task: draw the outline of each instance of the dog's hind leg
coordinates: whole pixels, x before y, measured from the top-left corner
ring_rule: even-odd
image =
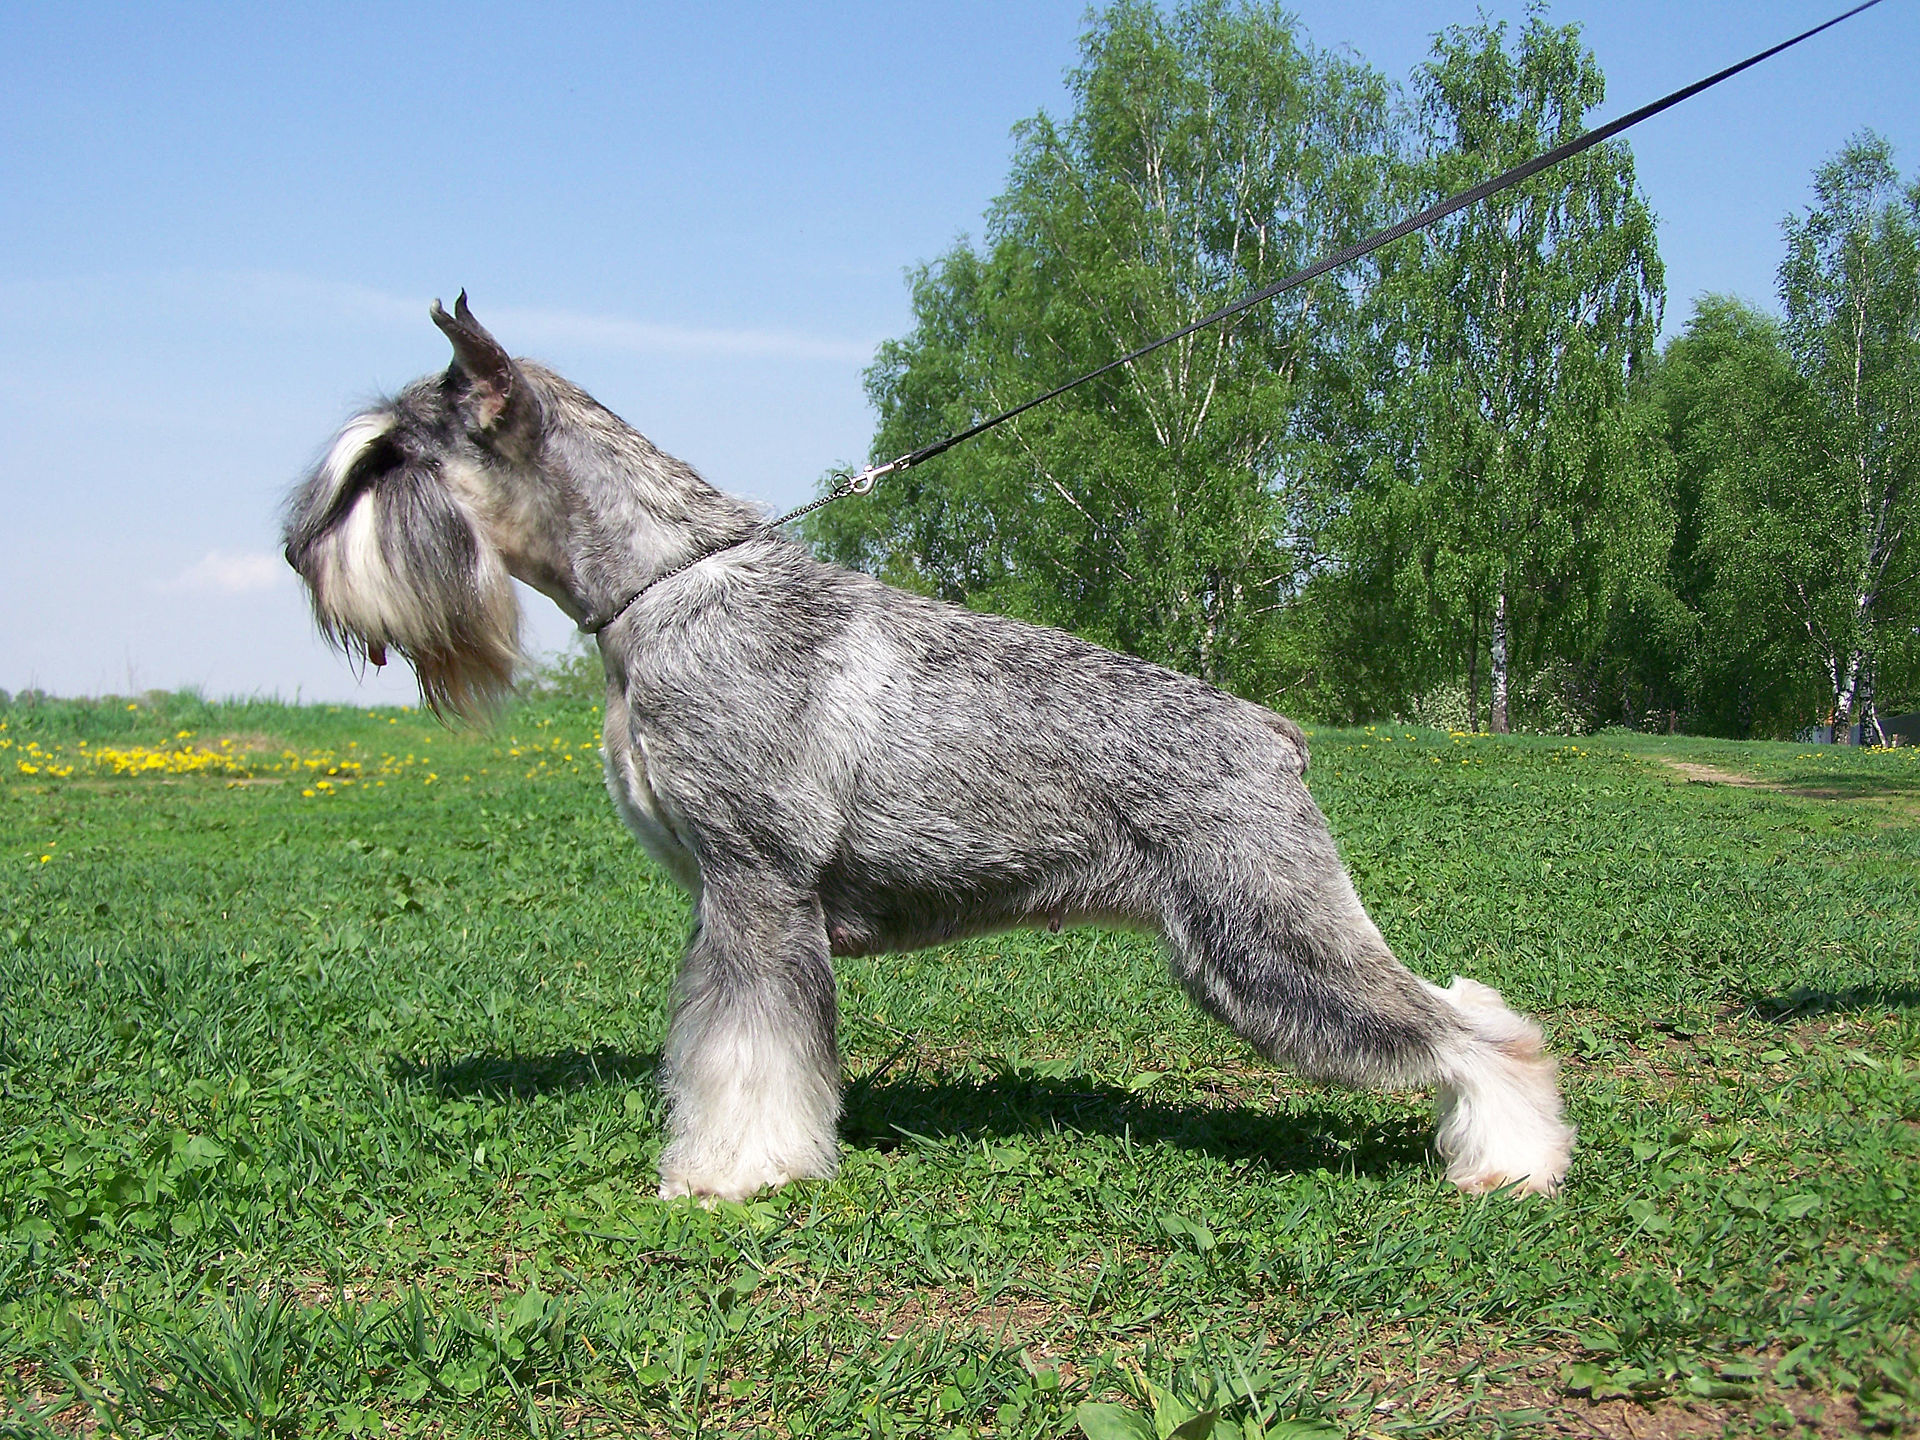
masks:
[[[1437,1147],[1448,1163],[1447,1177],[1466,1191],[1483,1191],[1510,1184],[1527,1191],[1552,1192],[1564,1177],[1574,1136],[1563,1120],[1553,1060],[1544,1053],[1538,1026],[1505,1006],[1495,990],[1459,977],[1445,990],[1414,976],[1398,962],[1362,906],[1327,836],[1293,829],[1280,854],[1249,855],[1245,835],[1223,847],[1230,859],[1224,874],[1197,846],[1177,869],[1174,900],[1162,919],[1176,977],[1196,1001],[1271,1058],[1319,1081],[1359,1087],[1432,1087],[1438,1103]]]
[[[836,1170],[839,1103],[835,989],[819,900],[762,877],[718,876],[708,870],[699,899],[696,928],[676,984],[676,1001],[663,1068],[671,1137],[660,1159],[661,1195],[743,1200],[760,1189],[800,1178],[832,1176]]]

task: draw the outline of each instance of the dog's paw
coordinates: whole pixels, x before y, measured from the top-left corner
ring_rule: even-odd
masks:
[[[780,1188],[794,1180],[831,1178],[837,1171],[837,1154],[831,1150],[816,1156],[798,1156],[761,1153],[755,1155],[689,1156],[671,1148],[661,1157],[659,1196],[666,1201],[688,1196],[707,1206],[722,1200],[743,1203],[761,1192]]]
[[[791,1177],[783,1171],[768,1169],[756,1170],[737,1169],[732,1173],[719,1174],[663,1173],[658,1192],[661,1200],[691,1198],[708,1209],[721,1200],[742,1204],[764,1190],[778,1188],[788,1183]]]
[[[759,1135],[713,1137],[705,1134],[676,1135],[659,1157],[660,1198],[669,1200],[690,1196],[706,1206],[718,1201],[744,1202],[762,1191],[779,1188],[794,1180],[831,1178],[838,1170],[837,1147],[829,1130],[824,1136],[781,1136],[785,1143],[769,1144]]]
[[[1497,1165],[1457,1174],[1458,1167],[1449,1167],[1448,1180],[1465,1194],[1484,1194],[1511,1186],[1514,1193],[1549,1195],[1556,1193],[1565,1175],[1567,1161],[1564,1156],[1549,1156],[1542,1162],[1540,1173],[1513,1174]]]
[[[1507,1066],[1510,1084],[1492,1084],[1484,1071],[1470,1093],[1447,1089],[1441,1091],[1442,1122],[1437,1140],[1442,1154],[1448,1161],[1447,1178],[1464,1193],[1480,1194],[1510,1186],[1518,1193],[1553,1194],[1567,1175],[1577,1132],[1564,1121],[1550,1061],[1537,1059]]]
[[[1437,1147],[1448,1162],[1447,1178],[1465,1193],[1484,1193],[1510,1186],[1518,1193],[1553,1194],[1567,1175],[1576,1133],[1565,1121],[1554,1059],[1544,1051],[1540,1027],[1530,1019],[1509,1009],[1494,989],[1457,975],[1449,987],[1432,992],[1453,1007],[1470,1031],[1453,1056],[1436,1096],[1438,1116]]]

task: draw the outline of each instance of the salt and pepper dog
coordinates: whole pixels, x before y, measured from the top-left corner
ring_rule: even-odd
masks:
[[[1573,1141],[1538,1027],[1471,979],[1438,988],[1403,968],[1363,909],[1304,781],[1308,745],[1292,721],[1187,676],[1056,631],[935,602],[819,561],[549,369],[508,355],[473,318],[462,295],[450,316],[435,302],[431,316],[453,345],[453,364],[349,421],[289,503],[285,548],[330,639],[376,661],[400,652],[436,709],[474,715],[508,689],[519,654],[515,576],[598,633],[607,681],[603,748],[607,786],[626,827],[691,896],[695,923],[676,987],[663,1071],[671,1132],[660,1161],[661,1194],[741,1199],[765,1187],[836,1173],[839,1076],[832,956],[905,950],[1010,927],[1081,922],[1150,927],[1164,938],[1174,976],[1194,1001],[1270,1058],[1318,1081],[1361,1087],[1430,1087],[1437,1093],[1437,1147],[1460,1188],[1552,1191],[1564,1178]]]

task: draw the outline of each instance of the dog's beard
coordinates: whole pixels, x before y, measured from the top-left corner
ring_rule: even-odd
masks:
[[[341,441],[294,500],[288,528],[287,557],[307,582],[317,622],[328,639],[355,659],[384,663],[388,649],[398,652],[414,668],[424,702],[437,712],[478,719],[509,691],[520,655],[518,606],[505,565],[467,509],[430,467],[409,463],[384,432],[364,418],[342,432]]]

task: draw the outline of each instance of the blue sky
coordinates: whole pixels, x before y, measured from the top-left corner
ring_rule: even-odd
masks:
[[[389,701],[413,698],[403,666],[363,684],[318,640],[274,542],[280,498],[355,406],[445,362],[425,304],[466,286],[477,313],[511,349],[552,363],[720,485],[779,507],[803,500],[826,467],[862,457],[872,428],[859,377],[876,344],[909,323],[903,271],[972,233],[1005,176],[1013,124],[1042,110],[1061,115],[1085,10],[1076,2],[524,6],[84,6],[11,2],[0,21],[0,689],[80,694],[197,685],[209,693]],[[1661,229],[1673,330],[1704,290],[1770,302],[1782,216],[1807,202],[1811,170],[1865,125],[1892,139],[1904,174],[1920,174],[1920,4],[1886,4],[1639,129],[1630,140]],[[1841,0],[1589,4],[1556,3],[1551,19],[1580,22],[1609,80],[1609,117],[1829,16]],[[1314,44],[1351,50],[1403,81],[1441,25],[1524,13],[1508,0],[1329,0],[1294,7]],[[546,602],[529,596],[530,636],[544,649],[564,644],[567,628]]]

